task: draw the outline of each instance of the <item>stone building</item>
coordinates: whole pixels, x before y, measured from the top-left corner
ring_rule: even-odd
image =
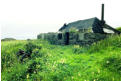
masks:
[[[117,30],[105,23],[104,18],[104,4],[102,4],[102,11],[101,20],[100,20],[96,17],[88,19],[82,20],[80,20],[66,24],[65,24],[60,28],[58,32],[54,33],[49,33],[39,34],[37,38],[40,39],[44,39],[49,41],[53,44],[59,44],[63,45],[74,44],[86,45],[89,44],[87,45],[94,43],[92,42],[96,42],[105,38],[111,34],[120,34],[121,32]]]
[[[109,33],[119,33],[121,32],[108,25],[104,23],[103,25],[102,20],[100,20],[96,17],[92,18],[83,20],[79,20],[74,22],[72,22],[68,24],[64,24],[59,30],[61,32],[71,32],[73,30],[74,32],[74,30],[81,33],[81,32],[84,33],[82,32],[87,33],[98,33],[102,34],[106,33],[104,34]]]

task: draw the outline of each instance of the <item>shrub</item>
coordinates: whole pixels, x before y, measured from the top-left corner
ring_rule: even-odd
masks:
[[[41,49],[42,47],[35,44],[30,41],[25,45],[26,54],[27,53],[28,54],[32,54],[32,51],[37,48],[37,49]]]

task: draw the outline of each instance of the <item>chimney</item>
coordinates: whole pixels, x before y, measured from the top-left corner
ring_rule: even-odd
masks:
[[[104,4],[102,4],[102,8],[101,17],[101,21],[104,21]]]

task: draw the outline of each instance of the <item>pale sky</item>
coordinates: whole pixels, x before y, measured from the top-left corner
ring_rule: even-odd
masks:
[[[0,22],[2,38],[12,37],[18,39],[26,39],[30,38],[31,39],[35,39],[37,36],[37,34],[47,32],[57,32],[60,27],[65,23],[69,23],[74,21],[86,19],[94,17],[98,17],[100,20],[101,16],[101,4],[104,3],[105,5],[105,18],[104,18],[107,24],[111,25],[113,27],[117,27],[121,26],[121,0],[0,0]]]

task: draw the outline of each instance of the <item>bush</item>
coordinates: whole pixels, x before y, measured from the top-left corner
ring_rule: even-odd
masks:
[[[31,42],[28,42],[25,46],[26,52],[27,54],[31,54],[33,50],[33,48],[34,50],[37,46]]]
[[[25,46],[25,52],[22,56],[20,60],[22,61],[20,62],[22,62],[24,58],[31,57],[31,53],[32,54],[34,49],[39,49],[35,51],[35,53],[39,52],[37,51],[41,49],[41,48],[42,47],[35,44],[31,42],[33,41],[28,41],[28,42]]]

